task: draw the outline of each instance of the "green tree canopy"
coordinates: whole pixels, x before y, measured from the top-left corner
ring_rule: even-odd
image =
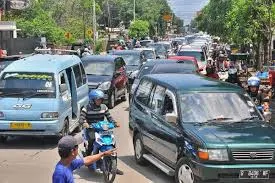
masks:
[[[149,23],[150,22],[141,20],[137,20],[133,22],[132,23],[129,28],[129,34],[131,37],[140,38],[138,39],[148,36],[149,32]]]

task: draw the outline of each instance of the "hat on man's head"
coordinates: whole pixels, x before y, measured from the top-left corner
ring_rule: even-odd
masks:
[[[75,147],[83,142],[83,138],[82,140],[81,136],[76,135],[75,137],[71,136],[67,135],[69,136],[65,136],[60,139],[58,143],[58,150],[65,151],[69,151],[75,148]]]

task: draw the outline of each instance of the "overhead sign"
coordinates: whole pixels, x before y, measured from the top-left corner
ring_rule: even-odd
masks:
[[[164,20],[167,21],[167,22],[172,20],[172,16],[169,14],[165,14],[163,17]]]
[[[70,32],[66,32],[65,35],[64,35],[66,39],[71,39],[72,38],[72,34]]]
[[[9,1],[9,5],[11,9],[22,10],[27,8],[30,7],[31,3],[30,0],[7,0]]]
[[[88,29],[86,32],[86,33],[90,38],[93,34],[93,33],[92,29]]]

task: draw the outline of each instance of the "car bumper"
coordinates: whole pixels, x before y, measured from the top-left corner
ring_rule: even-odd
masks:
[[[275,182],[275,164],[248,164],[228,165],[213,165],[203,164],[196,162],[191,162],[194,172],[194,174],[199,177],[202,181],[207,182],[211,182],[215,183],[216,182],[230,183],[237,182],[235,183],[252,182],[263,182],[268,183]],[[249,179],[239,179],[239,176],[240,170],[269,170],[269,179],[259,179],[255,180]]]
[[[10,125],[13,121],[10,121],[0,120],[0,135],[9,136],[9,135],[14,136],[59,136],[63,126],[63,122],[62,124],[59,120],[43,121],[16,121],[16,123],[26,123],[26,122],[31,124],[31,127],[32,128],[23,130],[24,129],[12,129],[11,130]]]

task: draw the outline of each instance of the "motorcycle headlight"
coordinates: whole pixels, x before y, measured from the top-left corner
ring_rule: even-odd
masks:
[[[227,161],[229,160],[228,155],[228,153],[226,149],[207,149],[209,150],[203,149],[199,149],[198,151],[198,155],[200,159],[204,160],[219,161]]]
[[[110,88],[111,84],[111,82],[107,81],[109,82],[105,82],[99,85],[98,89],[103,90],[108,90]]]
[[[103,130],[107,131],[109,128],[110,127],[106,124],[103,124],[102,127]]]
[[[59,116],[58,112],[44,112],[41,114],[41,118],[46,119],[57,119]]]

